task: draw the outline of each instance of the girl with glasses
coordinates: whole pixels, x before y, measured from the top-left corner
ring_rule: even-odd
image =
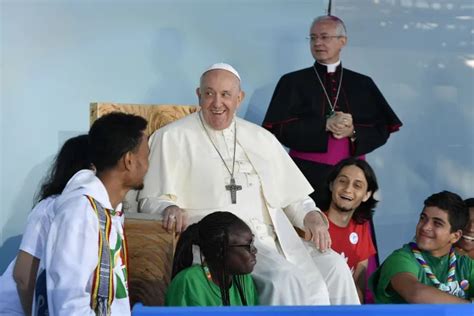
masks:
[[[240,218],[229,212],[215,212],[204,217],[200,222],[191,225],[181,234],[177,245],[173,263],[172,280],[166,294],[165,305],[170,306],[237,306],[258,305],[258,298],[256,288],[253,280],[250,274],[255,266],[257,250],[253,243],[253,235],[249,227]],[[193,246],[199,246],[200,264],[194,264]]]

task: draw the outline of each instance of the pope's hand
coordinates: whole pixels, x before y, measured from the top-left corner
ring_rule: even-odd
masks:
[[[173,232],[173,228],[175,227],[175,232],[180,233],[186,228],[187,224],[187,215],[186,211],[182,209],[175,205],[172,205],[165,208],[163,212],[163,217],[162,224],[164,229],[169,232]]]
[[[316,211],[312,211],[307,213],[304,219],[305,240],[311,241],[315,244],[316,248],[322,252],[331,247],[331,240],[328,229],[327,222],[322,219],[324,215],[320,212]]]

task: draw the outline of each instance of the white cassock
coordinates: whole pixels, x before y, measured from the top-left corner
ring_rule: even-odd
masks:
[[[232,205],[230,192],[225,188],[230,182],[230,174],[205,131],[199,118],[199,113],[194,113],[156,131],[150,139],[150,167],[145,179],[144,189],[139,192],[140,212],[161,213],[168,205],[176,205],[188,211],[189,223],[195,223],[208,214],[217,211],[229,211],[243,219],[252,229],[258,250],[257,261],[253,274],[259,292],[261,305],[302,305],[359,304],[356,288],[350,271],[343,258],[332,250],[321,253],[311,244],[300,239],[293,226],[303,228],[303,219],[309,211],[318,210],[314,202],[307,195],[313,191],[310,185],[274,136],[259,126],[238,118],[224,131],[216,131],[206,124],[209,135],[231,171],[234,151],[234,128],[236,123],[237,141],[234,176],[236,184],[243,186],[241,191],[237,191],[237,203]]]

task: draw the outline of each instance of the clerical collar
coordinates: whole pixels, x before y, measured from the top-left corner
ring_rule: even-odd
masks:
[[[204,124],[208,131],[212,134],[218,134],[220,133],[224,135],[227,134],[233,135],[234,133],[234,127],[236,119],[234,117],[230,125],[226,128],[221,130],[217,130],[211,127],[205,120],[205,119],[202,120]]]
[[[341,63],[341,62],[339,59],[336,63],[328,64],[324,64],[316,61],[316,63],[322,66],[325,66],[327,70],[327,73],[331,73],[335,72],[337,68]]]

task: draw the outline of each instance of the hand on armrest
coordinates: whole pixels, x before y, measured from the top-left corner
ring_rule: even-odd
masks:
[[[186,211],[182,209],[175,205],[172,205],[165,208],[163,212],[163,221],[162,219],[163,228],[169,232],[173,232],[173,228],[177,228],[175,230],[176,233],[181,233],[187,226],[187,221],[188,219]]]
[[[174,228],[175,228],[174,232],[181,233],[187,226],[187,214],[184,209],[179,208],[176,204],[176,197],[172,195],[163,195],[159,197],[142,198],[139,202],[140,212],[152,214],[160,214],[163,228],[168,232],[172,233]]]
[[[331,247],[331,240],[328,229],[328,224],[327,220],[322,212],[318,211],[312,211],[307,213],[304,219],[305,240],[311,240],[315,244],[316,248],[323,252],[327,249]]]

